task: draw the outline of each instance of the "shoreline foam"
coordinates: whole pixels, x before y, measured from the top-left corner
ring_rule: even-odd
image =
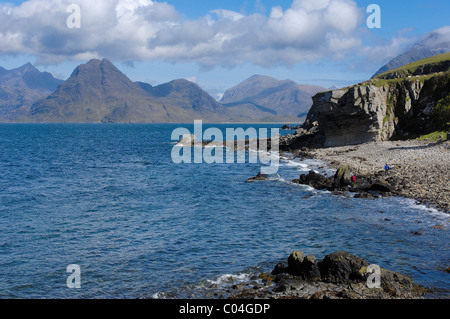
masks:
[[[387,178],[391,179],[396,187],[396,195],[403,197],[415,199],[417,202],[450,214],[450,188],[449,184],[450,176],[450,142],[435,143],[427,141],[409,140],[407,141],[372,142],[359,145],[344,146],[331,148],[311,149],[308,153],[309,157],[325,161],[329,167],[336,168],[348,165],[356,176],[383,175],[385,162],[392,166]]]

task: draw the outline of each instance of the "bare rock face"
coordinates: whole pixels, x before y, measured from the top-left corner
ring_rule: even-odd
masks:
[[[316,95],[313,99],[317,114],[317,120],[325,137],[324,147],[359,144],[371,141],[376,141],[388,139],[393,133],[393,129],[388,126],[386,131],[384,120],[388,111],[387,99],[388,91],[385,87],[366,86],[364,87],[353,87],[348,89],[332,91]]]
[[[448,72],[434,75],[430,78],[417,76],[404,78],[389,82],[379,79],[342,89],[319,93],[313,97],[313,105],[302,128],[306,132],[317,131],[324,137],[323,147],[331,147],[349,145],[355,145],[373,141],[384,141],[389,140],[395,136],[407,137],[419,132],[423,132],[431,126],[430,115],[438,101],[450,93],[450,77]]]

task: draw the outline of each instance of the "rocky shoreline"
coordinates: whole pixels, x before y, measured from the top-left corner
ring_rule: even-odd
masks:
[[[262,273],[248,284],[234,285],[230,291],[229,299],[423,299],[431,291],[417,284],[408,276],[370,264],[366,260],[343,251],[338,251],[326,256],[320,261],[316,261],[315,256],[305,255],[301,252],[294,252],[289,256],[287,266],[283,263],[277,264],[270,274]]]
[[[369,181],[375,181],[386,186],[381,196],[398,196],[415,199],[418,204],[423,204],[450,214],[450,186],[448,182],[450,178],[450,141],[436,142],[413,140],[403,141],[372,142],[359,145],[328,148],[303,148],[294,152],[295,158],[316,158],[324,161],[334,168],[348,167],[351,174],[356,177],[356,185],[361,186]],[[389,174],[385,176],[384,166],[387,162],[391,168]],[[373,197],[369,191],[361,197]],[[362,187],[353,187],[351,183],[350,189],[357,189]]]
[[[334,192],[344,192],[348,191],[355,193],[355,197],[369,199],[390,196],[397,196],[414,199],[417,204],[422,204],[446,213],[450,214],[450,157],[450,141],[444,141],[436,142],[415,140],[395,141],[372,142],[356,145],[325,148],[316,146],[304,147],[298,147],[298,145],[289,145],[289,149],[285,147],[280,152],[292,154],[295,159],[317,159],[326,163],[329,167],[337,170],[340,176],[326,177],[312,171],[308,174],[302,175],[291,182],[307,185],[319,190],[326,190]],[[260,174],[259,172],[257,176],[249,178],[247,182],[266,180],[270,177]],[[387,175],[384,169],[385,164],[389,165],[390,169]]]
[[[446,213],[450,213],[450,163],[450,141],[437,142],[416,140],[398,141],[372,142],[356,145],[325,148],[310,145],[282,151],[292,153],[295,158],[303,159],[308,158],[321,160],[337,170],[333,177],[324,176],[312,171],[291,182],[310,186],[316,189],[337,192],[353,192],[357,198],[370,199],[388,196],[398,196],[415,199],[417,204],[423,204]],[[381,268],[381,285],[377,288],[369,288],[367,284],[370,274],[366,272],[368,265],[367,261],[346,252],[336,252],[327,256],[320,262],[316,262],[314,256],[305,256],[300,252],[294,252],[288,259],[288,265],[278,264],[270,274],[262,273],[258,276],[262,284],[237,287],[230,298],[243,299],[292,299],[296,298],[305,299],[415,299],[422,298],[432,292],[414,283],[410,277]],[[260,173],[255,177],[249,178],[247,182],[261,181],[270,178]],[[387,163],[392,169],[386,174],[384,167]]]

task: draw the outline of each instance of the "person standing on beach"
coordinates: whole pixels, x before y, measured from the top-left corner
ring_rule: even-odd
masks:
[[[390,168],[390,166],[386,163],[384,168],[385,170],[385,176],[388,176]]]

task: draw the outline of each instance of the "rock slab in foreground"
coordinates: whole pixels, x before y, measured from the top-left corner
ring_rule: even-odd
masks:
[[[328,255],[321,261],[317,262],[314,256],[308,255],[304,256],[302,252],[294,252],[289,256],[287,267],[282,262],[276,266],[270,275],[263,273],[259,276],[265,284],[261,287],[256,286],[251,289],[243,289],[230,297],[237,298],[290,299],[294,298],[305,299],[421,299],[425,294],[430,292],[425,288],[414,283],[410,277],[396,272],[384,269],[379,267],[379,287],[373,287],[374,282],[374,273],[368,270],[370,265],[366,260],[343,251],[339,251]]]

